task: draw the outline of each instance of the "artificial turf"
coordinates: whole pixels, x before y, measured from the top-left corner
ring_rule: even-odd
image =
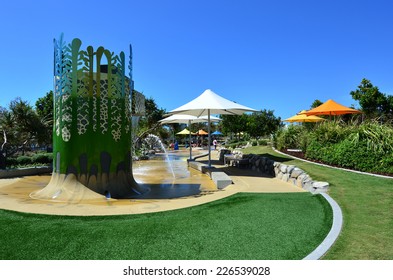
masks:
[[[345,171],[317,165],[290,158],[276,153],[269,147],[258,146],[245,149],[243,153],[249,153],[262,154],[271,158],[289,165],[295,165],[308,173],[314,180],[323,181],[327,181],[330,185],[329,194],[339,205],[343,213],[343,227],[338,239],[332,247],[324,257],[324,259],[347,260],[393,260],[393,180],[390,178],[381,178],[373,176]]]
[[[202,205],[178,210],[148,214],[109,216],[79,217],[31,214],[0,210],[0,259],[52,259],[56,260],[65,259],[117,260],[122,259],[138,260],[143,259],[185,259],[199,260],[222,259],[226,260],[239,259],[302,259],[319,245],[329,232],[332,222],[332,211],[330,206],[322,196],[308,193],[265,194],[255,193],[240,193],[229,197]]]

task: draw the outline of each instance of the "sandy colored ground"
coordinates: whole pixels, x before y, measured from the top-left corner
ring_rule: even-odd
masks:
[[[266,178],[250,170],[214,165],[218,168],[222,168],[231,178],[234,183],[222,190],[216,190],[210,179],[207,175],[201,174],[192,175],[189,179],[179,179],[175,183],[186,183],[187,180],[195,184],[200,184],[203,191],[200,194],[181,198],[161,199],[105,199],[104,197],[96,199],[82,199],[78,201],[66,201],[58,202],[54,200],[39,200],[30,198],[30,194],[44,188],[48,183],[51,176],[33,176],[10,179],[0,179],[0,208],[17,211],[43,214],[66,215],[79,215],[83,216],[96,215],[110,215],[147,213],[171,210],[194,206],[209,202],[229,196],[239,192],[302,192],[305,191],[288,183],[283,182],[275,178]],[[213,159],[217,156],[216,151],[211,154]]]

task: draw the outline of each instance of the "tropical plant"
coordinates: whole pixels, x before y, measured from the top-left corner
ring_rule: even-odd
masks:
[[[304,149],[305,144],[306,146],[305,140],[302,136],[306,133],[306,129],[303,126],[299,125],[294,125],[290,125],[282,128],[275,134],[274,139],[275,145],[279,150],[292,149]]]

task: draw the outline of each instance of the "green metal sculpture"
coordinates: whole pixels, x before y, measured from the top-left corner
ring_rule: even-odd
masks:
[[[131,98],[133,89],[132,70],[132,50],[130,45],[129,77],[125,76],[126,68],[124,51],[117,55],[102,47],[95,50],[90,46],[85,50],[81,50],[81,40],[75,38],[70,44],[66,44],[61,35],[60,40],[54,40],[55,49],[54,56],[54,107],[53,150],[54,158],[52,179],[47,188],[47,192],[36,193],[34,197],[48,196],[53,198],[59,196],[70,187],[63,184],[73,183],[72,191],[83,186],[97,193],[117,198],[125,198],[133,196],[141,190],[132,175],[131,140]]]

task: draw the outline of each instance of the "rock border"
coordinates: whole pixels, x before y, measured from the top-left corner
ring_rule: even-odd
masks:
[[[228,160],[230,165],[249,168],[259,173],[277,178],[285,182],[291,183],[295,186],[302,188],[314,194],[327,192],[329,188],[329,183],[327,182],[315,181],[303,170],[293,165],[287,165],[283,163],[275,161],[267,157],[253,154],[245,154],[240,150],[235,149],[232,153],[229,149],[221,149],[219,160],[224,163],[224,155],[231,154],[233,155],[233,159]]]

